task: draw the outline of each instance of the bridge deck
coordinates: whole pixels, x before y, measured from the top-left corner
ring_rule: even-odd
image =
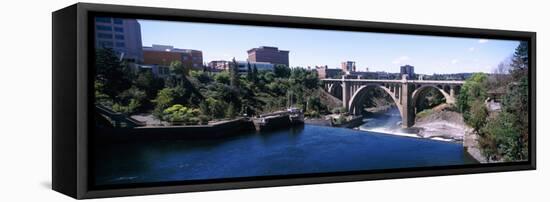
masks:
[[[350,82],[374,83],[397,83],[422,84],[464,84],[464,81],[452,80],[395,80],[375,79],[321,79],[322,81],[343,82],[343,81]]]

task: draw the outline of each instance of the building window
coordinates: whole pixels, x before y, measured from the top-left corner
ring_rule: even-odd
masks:
[[[112,34],[104,33],[98,33],[97,36],[99,38],[107,39],[111,39],[112,38]]]
[[[115,35],[115,39],[122,40],[124,40],[124,35]]]
[[[123,42],[117,42],[115,43],[116,47],[125,47],[125,43]]]
[[[111,18],[105,17],[96,17],[96,22],[109,23],[111,23]]]
[[[124,32],[124,29],[121,27],[114,27],[115,32]]]
[[[109,41],[99,41],[98,44],[99,47],[104,48],[112,48],[113,46],[113,42]]]
[[[119,18],[114,18],[113,22],[114,20],[114,24],[123,24],[123,20]]]
[[[161,72],[160,70],[161,74],[166,74],[164,75],[169,74],[169,70],[170,72],[169,68],[164,67],[160,67]]]
[[[112,31],[112,27],[111,26],[97,25],[96,28],[97,30],[106,31]]]

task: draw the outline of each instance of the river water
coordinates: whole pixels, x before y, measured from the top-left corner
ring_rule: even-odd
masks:
[[[397,107],[394,106],[389,108],[385,111],[381,113],[371,114],[367,116],[362,120],[366,123],[358,127],[359,130],[364,131],[382,133],[386,134],[403,136],[412,137],[419,137],[414,129],[404,129],[401,127],[402,119],[399,111]]]
[[[104,145],[95,149],[94,157],[95,184],[100,185],[194,180],[294,174],[337,172],[395,168],[455,165],[474,163],[464,151],[462,144],[390,135],[349,129],[310,125],[306,125],[300,127],[270,132],[253,132],[239,136],[212,140],[198,140],[165,141]]]

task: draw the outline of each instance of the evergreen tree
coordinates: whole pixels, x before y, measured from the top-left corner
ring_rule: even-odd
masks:
[[[526,71],[528,70],[529,62],[529,55],[528,43],[524,41],[520,42],[520,43],[516,49],[512,58],[512,61],[510,65],[511,66],[511,70],[510,70],[512,74],[518,71]]]
[[[232,88],[238,89],[239,87],[239,79],[238,68],[238,64],[235,59],[234,57],[230,65],[230,84]]]
[[[252,77],[253,72],[252,71],[251,66],[249,61],[247,61],[247,79],[248,81],[252,81],[253,78]]]
[[[253,78],[252,81],[255,85],[258,81],[258,70],[256,66],[256,64],[253,65],[252,78]]]
[[[96,82],[100,83],[102,87],[103,92],[99,93],[105,94],[114,99],[122,92],[127,89],[131,87],[131,82],[129,79],[124,67],[121,63],[116,54],[112,49],[96,49],[96,58],[95,62],[96,72]]]
[[[288,66],[280,64],[276,64],[274,67],[274,72],[276,77],[283,78],[287,78],[289,77],[291,73],[291,69]]]
[[[515,51],[514,56],[513,54],[511,65],[510,63],[511,68],[510,72],[515,80],[520,80],[522,77],[527,76],[527,70],[529,65],[528,62],[528,44],[526,41],[522,41],[518,46]]]

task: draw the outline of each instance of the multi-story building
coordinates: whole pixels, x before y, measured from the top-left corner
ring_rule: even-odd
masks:
[[[265,62],[260,62],[240,61],[235,61],[237,64],[239,73],[247,73],[250,66],[251,71],[255,66],[258,71],[273,71],[274,69],[274,64],[269,63]],[[233,62],[232,61],[220,60],[216,60],[208,63],[208,68],[213,71],[220,71],[229,70]]]
[[[154,44],[150,47],[143,47],[143,64],[148,65],[157,65],[161,67],[167,67],[174,61],[180,61],[183,65],[192,69],[203,69],[203,65],[202,52],[198,50],[184,49],[174,48],[173,46],[163,45],[158,45]],[[164,72],[163,70],[158,72]]]
[[[213,71],[220,71],[227,70],[229,69],[229,65],[230,61],[222,60],[213,60],[215,61],[210,61],[208,64],[208,68]]]
[[[408,77],[408,79],[413,79],[416,77],[414,77],[415,75],[414,70],[414,66],[409,65],[405,65],[400,67],[400,75],[407,75]]]
[[[451,74],[440,74],[426,75],[422,75],[422,79],[427,80],[466,80],[471,77],[473,73],[453,73]]]
[[[317,74],[320,79],[329,78],[335,78],[340,75],[342,75],[342,70],[340,69],[329,69],[327,65],[324,65],[320,66],[316,66],[315,69],[317,72]]]
[[[356,71],[356,66],[354,61],[346,61],[341,63],[341,67],[342,71],[346,74],[350,74]]]
[[[377,73],[376,71],[377,77],[377,79],[390,79],[390,74],[388,72],[382,71],[378,71]]]
[[[269,63],[265,62],[260,62],[242,61],[236,61],[238,66],[238,72],[241,73],[247,73],[249,68],[252,71],[255,66],[258,71],[273,71],[274,69],[274,64]]]
[[[134,63],[140,63],[143,61],[142,44],[140,24],[136,19],[127,19],[104,17],[95,17],[95,48],[111,48],[116,52],[119,58]]]
[[[270,63],[275,65],[279,64],[281,65],[285,65],[289,67],[289,51],[284,50],[280,50],[276,47],[262,46],[258,48],[254,48],[247,51],[248,55],[248,61],[253,62],[261,62]]]
[[[158,65],[154,64],[147,65],[143,64],[140,64],[136,66],[142,71],[144,70],[149,71],[156,77],[159,77],[164,78],[170,75],[170,72],[169,67],[165,66]]]
[[[379,74],[377,72],[359,71],[354,71],[356,72],[352,72],[349,74],[347,75],[351,76],[353,76],[349,78],[364,79],[379,79]]]

